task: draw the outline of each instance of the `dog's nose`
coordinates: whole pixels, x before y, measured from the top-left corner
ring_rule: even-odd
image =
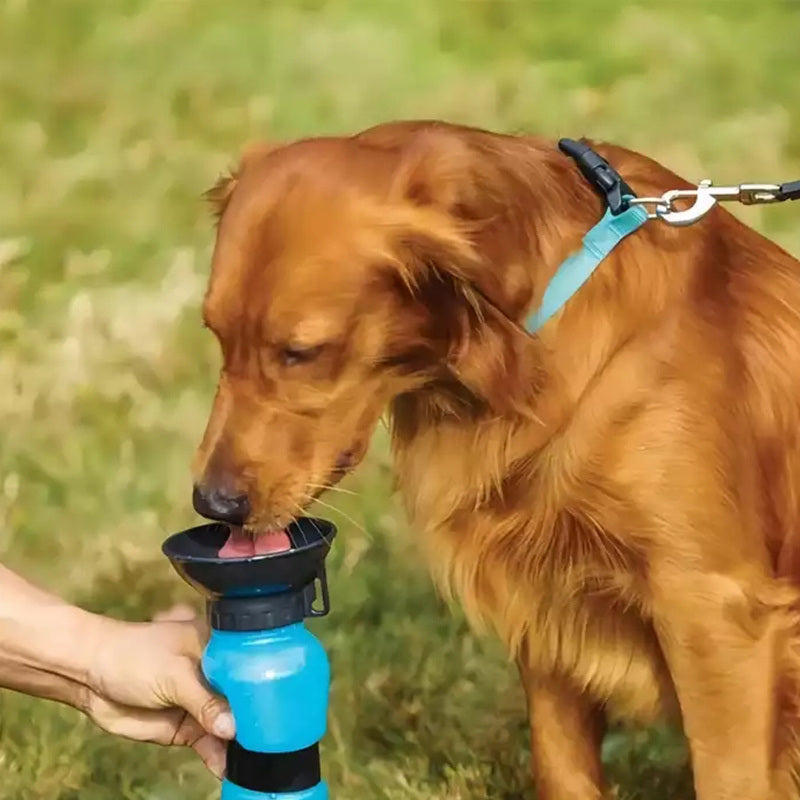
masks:
[[[193,506],[197,513],[210,520],[225,522],[235,525],[243,525],[250,513],[250,506],[248,496],[243,494],[233,496],[214,489],[204,489],[196,485],[193,490]]]

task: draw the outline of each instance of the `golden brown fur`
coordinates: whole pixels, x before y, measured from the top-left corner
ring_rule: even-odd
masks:
[[[224,363],[218,396],[195,466],[199,485],[249,495],[251,529],[284,524],[325,485],[359,462],[380,413],[390,407],[398,483],[439,585],[459,599],[475,624],[493,627],[518,663],[530,704],[534,769],[541,798],[596,798],[602,791],[598,750],[606,713],[646,722],[665,714],[681,718],[690,742],[699,800],[775,800],[798,796],[800,639],[796,610],[800,567],[800,263],[720,208],[692,228],[674,229],[653,221],[624,241],[560,313],[533,337],[521,327],[556,268],[603,212],[601,204],[573,164],[548,141],[423,122],[386,124],[353,137],[319,139],[249,150],[237,173],[214,189],[221,221],[204,316],[222,344]],[[687,184],[660,165],[620,147],[595,145],[640,195],[652,195]]]

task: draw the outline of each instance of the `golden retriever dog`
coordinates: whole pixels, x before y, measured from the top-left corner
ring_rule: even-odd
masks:
[[[231,523],[237,542],[271,539],[323,489],[360,463],[380,414],[389,410],[398,486],[442,592],[456,596],[475,625],[496,630],[519,667],[529,704],[533,771],[540,799],[588,800],[604,796],[599,749],[607,715],[645,724],[665,714],[681,722],[689,741],[699,800],[773,800],[798,797],[800,699],[800,262],[719,207],[689,229],[651,221],[621,242],[583,287],[534,335],[523,326],[557,268],[604,213],[604,204],[577,168],[550,140],[502,135],[433,121],[383,124],[359,134],[250,147],[236,172],[210,191],[220,219],[203,318],[222,346],[223,364],[213,411],[195,461],[195,504],[202,514]],[[594,145],[641,197],[690,185],[645,156],[612,145]]]

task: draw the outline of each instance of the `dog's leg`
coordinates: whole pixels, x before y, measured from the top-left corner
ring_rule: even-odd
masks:
[[[635,575],[640,582],[640,611],[651,620],[677,695],[691,754],[697,800],[789,800],[800,796],[795,790],[787,793],[784,775],[791,766],[793,737],[799,723],[787,718],[786,708],[795,702],[798,685],[795,669],[797,632],[793,629],[792,608],[795,592],[774,580],[764,535],[762,486],[745,421],[734,418],[738,405],[729,399],[730,390],[724,381],[711,392],[720,371],[702,366],[705,378],[694,383],[666,379],[644,412],[617,430],[626,431],[613,445],[618,458],[606,458],[607,497],[625,499],[609,514],[607,527],[641,555]],[[703,348],[694,341],[677,350],[696,359]],[[672,366],[670,376],[692,367],[682,364]]]
[[[538,800],[600,800],[602,796],[602,772],[600,758],[600,747],[604,730],[603,713],[593,707],[580,694],[557,679],[538,677],[521,662],[519,666],[528,701],[531,735],[532,765]]]
[[[778,654],[785,645],[785,635],[774,613],[760,608],[736,580],[721,575],[698,573],[673,566],[655,569],[651,576],[654,623],[677,690],[691,751],[697,800],[774,800],[795,797],[774,785],[772,773],[775,756],[779,673]]]

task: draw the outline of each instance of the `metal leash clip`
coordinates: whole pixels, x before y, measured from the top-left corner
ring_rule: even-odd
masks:
[[[659,197],[633,197],[627,199],[630,205],[655,206],[654,211],[647,211],[649,219],[659,219],[668,224],[679,227],[691,225],[701,219],[720,201],[733,201],[748,205],[781,202],[788,200],[800,199],[800,181],[780,185],[776,184],[741,184],[737,186],[714,186],[709,178],[700,182],[696,189],[681,189],[669,190]],[[682,210],[675,209],[675,201],[694,197],[695,201],[690,208]]]

